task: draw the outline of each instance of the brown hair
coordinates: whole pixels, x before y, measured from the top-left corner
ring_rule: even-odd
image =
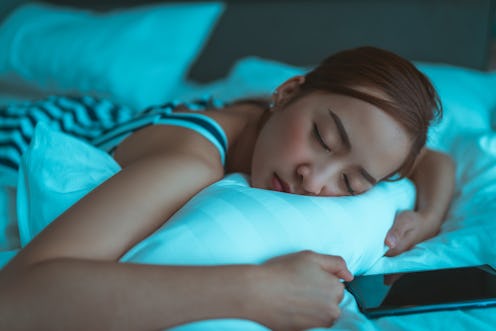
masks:
[[[409,61],[391,52],[373,47],[362,47],[353,49],[342,51],[327,58],[313,70],[306,74],[305,81],[300,87],[300,96],[312,91],[319,90],[341,94],[361,99],[378,107],[391,116],[412,136],[412,146],[409,154],[404,162],[395,173],[399,174],[399,178],[406,176],[412,169],[418,154],[426,142],[428,128],[433,119],[439,120],[442,115],[442,107],[439,97],[428,78],[423,74]],[[381,91],[387,96],[387,100],[355,89],[357,87],[368,87]]]

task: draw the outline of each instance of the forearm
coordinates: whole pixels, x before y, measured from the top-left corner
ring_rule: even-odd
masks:
[[[419,160],[411,177],[415,183],[417,188],[417,197],[416,210],[431,224],[433,229],[437,230],[444,219],[453,195],[455,183],[455,165],[448,155],[430,150],[426,150]]]
[[[171,267],[125,264],[68,259],[59,259],[40,263],[27,269],[20,274],[2,275],[0,293],[0,324],[9,330],[144,330],[157,330],[200,319],[219,318],[247,318],[245,300],[250,291],[248,281],[252,266],[198,267]],[[246,288],[238,284],[247,284]]]

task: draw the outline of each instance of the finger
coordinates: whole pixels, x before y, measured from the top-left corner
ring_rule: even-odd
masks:
[[[314,257],[320,265],[324,270],[346,281],[350,281],[354,278],[352,274],[347,267],[345,260],[341,257],[337,256],[322,254],[315,253]]]
[[[399,225],[394,225],[388,232],[385,239],[385,243],[390,249],[394,248],[401,242],[405,232],[404,227],[404,226],[397,224]]]
[[[386,253],[385,255],[389,257],[397,256],[398,255],[410,249],[414,244],[414,239],[413,232],[414,231],[410,230],[404,234],[403,238],[399,241],[397,243],[394,247],[389,249]]]
[[[408,249],[406,244],[403,240],[403,242],[398,243],[395,247],[388,250],[385,254],[385,255],[389,257],[393,257],[398,255],[402,253]]]
[[[352,281],[354,277],[352,273],[347,269],[343,270],[342,270],[335,273],[333,274],[335,275],[339,278],[343,280],[348,282]]]
[[[385,239],[385,243],[389,248],[394,248],[403,240],[407,233],[409,231],[413,228],[413,224],[407,216],[403,217],[399,216],[395,221],[395,222],[391,228],[388,232]]]
[[[389,249],[385,254],[385,256],[389,257],[393,257],[397,256],[407,250],[401,247],[394,247],[396,248]]]
[[[340,283],[336,286],[338,287],[337,301],[338,305],[343,300],[344,296],[344,291],[345,287],[343,283],[341,282],[337,282]]]
[[[338,305],[334,306],[333,306],[330,311],[330,317],[327,323],[326,327],[332,327],[339,318],[341,314],[341,310]]]
[[[398,237],[395,233],[395,231],[390,230],[387,234],[385,240],[385,245],[389,247],[391,249],[395,247],[398,241]]]

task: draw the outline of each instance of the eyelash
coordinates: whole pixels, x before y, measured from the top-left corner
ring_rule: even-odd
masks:
[[[318,129],[317,125],[314,122],[313,127],[313,132],[315,137],[319,143],[327,152],[331,152],[331,150],[326,144],[323,140]]]
[[[317,140],[319,143],[326,151],[331,152],[331,150],[325,143],[322,138],[318,129],[317,125],[314,122],[313,127],[313,129],[314,135]],[[348,176],[345,174],[343,174],[343,178],[347,189],[350,194],[350,195],[354,195],[357,193],[351,188]]]
[[[346,174],[344,174],[342,175],[347,189],[348,191],[351,195],[355,195],[355,191],[351,188],[348,177]]]

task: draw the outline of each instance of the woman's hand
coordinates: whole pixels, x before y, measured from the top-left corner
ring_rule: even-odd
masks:
[[[415,245],[436,235],[440,231],[441,222],[432,221],[428,216],[425,216],[420,212],[408,210],[397,214],[393,225],[386,235],[385,244],[390,248],[385,255],[390,257],[398,255],[414,247]]]
[[[386,236],[385,244],[390,247],[385,256],[395,256],[410,249],[418,243],[435,236],[439,231],[448,211],[454,191],[455,183],[455,164],[449,155],[436,151],[431,150],[424,147],[416,161],[415,167],[409,177],[415,184],[417,190],[416,211],[405,211],[397,214],[393,225]]]
[[[349,281],[354,278],[347,268],[343,259],[339,257],[319,254],[309,251],[305,251],[297,253],[283,256],[272,259],[261,266],[262,276],[258,279],[255,292],[256,297],[253,302],[262,302],[255,309],[254,320],[268,327],[272,330],[302,330],[317,327],[330,327],[340,315],[339,304],[343,297],[343,285],[339,278]]]

